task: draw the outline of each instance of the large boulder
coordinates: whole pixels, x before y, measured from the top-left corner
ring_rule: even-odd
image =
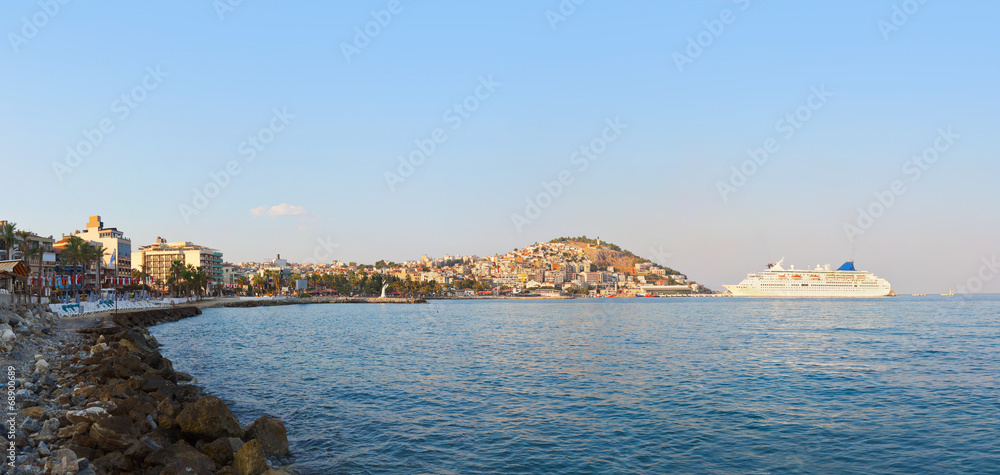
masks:
[[[107,454],[93,461],[92,465],[98,472],[109,473],[132,472],[132,462],[121,452],[115,451]]]
[[[217,467],[211,459],[191,446],[178,444],[173,444],[166,448],[155,451],[146,458],[145,463],[151,465],[162,465],[166,467],[159,473],[163,475],[181,474],[196,475],[210,475],[215,473]]]
[[[132,421],[126,416],[113,416],[108,418],[100,420],[91,425],[89,433],[90,436],[98,446],[110,451],[127,449],[137,442],[136,434],[137,432]]]
[[[244,431],[239,422],[226,405],[219,398],[212,396],[205,396],[193,403],[187,405],[176,417],[176,422],[184,433],[208,440],[213,440],[223,437],[232,437],[243,438]]]
[[[269,468],[267,464],[262,445],[258,440],[255,439],[248,442],[235,454],[232,466],[239,475],[260,475]]]
[[[244,444],[241,439],[233,438],[219,438],[212,442],[204,445],[200,450],[210,457],[217,465],[222,466],[228,465],[233,459],[235,454]]]
[[[262,445],[265,456],[284,455],[289,453],[289,445],[287,437],[286,428],[283,422],[279,419],[262,416],[255,421],[246,428],[246,434],[245,438],[258,440]]]

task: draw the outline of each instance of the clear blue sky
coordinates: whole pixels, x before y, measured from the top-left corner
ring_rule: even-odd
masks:
[[[47,236],[79,230],[92,213],[126,232],[137,248],[160,236],[218,247],[229,261],[264,260],[277,253],[296,261],[329,255],[317,242],[333,242],[330,258],[345,261],[402,260],[443,253],[489,255],[561,235],[599,236],[673,267],[716,289],[783,256],[798,267],[857,259],[858,266],[888,278],[899,292],[940,292],[967,282],[1000,249],[997,190],[1000,63],[1000,5],[992,2],[956,1],[699,2],[587,1],[559,19],[559,2],[301,2],[297,5],[249,0],[227,12],[204,2],[70,2],[53,15],[34,1],[1,4],[0,153],[5,181],[0,217]],[[878,218],[849,240],[844,223],[858,224],[858,207],[869,208],[896,179],[906,188]],[[515,226],[511,214],[525,215],[525,198],[536,199],[565,170],[572,181],[527,225]],[[385,175],[439,129],[434,152],[391,188]],[[744,183],[731,180],[731,167],[745,165],[747,149],[763,147],[769,138],[777,151]],[[584,169],[575,151],[605,134],[606,120],[627,125]],[[196,203],[193,189],[214,192],[210,176],[231,162],[241,167],[214,199]],[[372,39],[355,38],[379,9],[397,10]],[[936,144],[945,150],[916,177],[911,157]],[[67,173],[67,148],[96,141],[102,124],[108,131]],[[1000,291],[1000,277],[983,272],[983,291]],[[249,160],[250,134],[271,140]],[[807,119],[789,135],[785,115],[797,112]],[[458,121],[453,105],[464,101],[477,108]],[[723,199],[719,183],[741,184]],[[821,101],[812,96],[814,88],[832,94]],[[690,38],[708,46],[687,51]],[[182,205],[204,207],[185,216]],[[950,127],[955,139],[937,140]],[[344,44],[358,48],[345,59]],[[275,109],[295,116],[275,119]]]

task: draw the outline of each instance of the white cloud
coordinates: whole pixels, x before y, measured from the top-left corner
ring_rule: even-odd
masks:
[[[264,206],[255,208],[249,210],[254,217],[259,217],[265,215],[272,218],[282,216],[304,215],[308,213],[304,207],[292,205],[285,203],[269,207]]]

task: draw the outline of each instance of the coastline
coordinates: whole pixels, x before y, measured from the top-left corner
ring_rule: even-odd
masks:
[[[13,408],[4,418],[3,436],[6,455],[14,448],[14,460],[4,459],[8,473],[36,474],[73,472],[77,475],[143,473],[166,475],[177,473],[262,474],[274,475],[296,473],[288,467],[282,467],[289,454],[285,423],[265,415],[243,426],[221,400],[207,394],[190,375],[174,369],[172,363],[158,352],[159,345],[146,327],[196,316],[216,302],[207,301],[203,304],[120,312],[117,316],[108,312],[61,319],[37,306],[1,310],[4,323],[16,322],[13,344],[3,348],[8,397],[13,396]]]

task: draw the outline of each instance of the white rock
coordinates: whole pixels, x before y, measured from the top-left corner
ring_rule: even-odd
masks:
[[[90,350],[90,354],[93,355],[107,350],[107,345],[104,343],[99,343],[97,344],[92,346]]]
[[[41,360],[36,361],[35,367],[35,371],[38,372],[45,372],[49,371],[50,367],[48,363],[43,359],[39,359]]]
[[[35,354],[37,355],[34,355],[34,359],[36,362],[43,359],[43,355],[39,354]]]
[[[67,412],[66,416],[69,421],[74,423],[85,422],[91,423],[110,417],[110,415],[103,407],[91,407],[86,409],[77,411],[71,411]]]
[[[4,331],[2,335],[0,335],[0,340],[5,341],[12,341],[16,339],[16,335],[9,329],[8,329]]]
[[[102,408],[107,411],[111,412],[116,410],[118,406],[112,401],[95,401],[87,404],[85,409],[96,408]]]

